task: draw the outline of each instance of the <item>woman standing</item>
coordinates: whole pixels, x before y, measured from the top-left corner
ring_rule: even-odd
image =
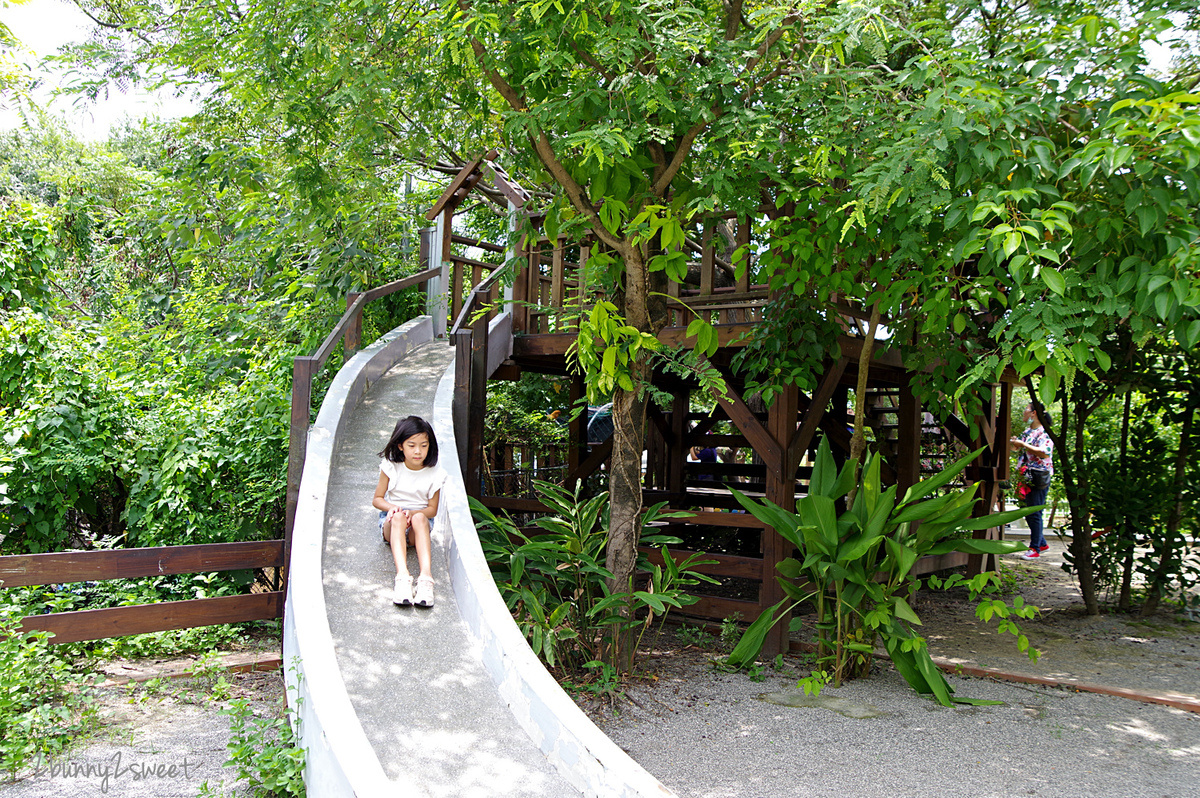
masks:
[[[1051,477],[1053,472],[1052,459],[1053,442],[1031,404],[1024,409],[1025,431],[1019,436],[1010,438],[1010,449],[1019,451],[1017,469],[1021,479],[1029,489],[1023,498],[1024,506],[1044,505],[1046,499]],[[1037,559],[1048,549],[1043,530],[1042,509],[1040,509],[1026,517],[1030,532],[1030,549],[1019,556],[1025,559]],[[1049,421],[1049,411],[1043,411],[1045,416]]]

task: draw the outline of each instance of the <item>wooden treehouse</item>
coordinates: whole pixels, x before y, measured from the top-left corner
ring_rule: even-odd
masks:
[[[645,504],[667,501],[669,508],[690,514],[665,528],[685,542],[677,558],[699,549],[717,562],[704,570],[722,581],[720,587],[687,608],[687,614],[714,621],[737,615],[749,621],[784,597],[774,577],[776,562],[793,555],[789,543],[738,505],[725,484],[793,510],[797,495],[805,495],[811,458],[823,436],[839,460],[848,457],[853,413],[848,413],[848,393],[855,386],[863,337],[843,335],[812,395],[787,387],[767,409],[750,397],[728,365],[744,334],[760,322],[769,297],[768,286],[751,283],[752,268],[738,281],[708,227],[703,241],[693,247],[695,285],[672,284],[670,291],[682,304],[715,320],[721,349],[710,359],[728,381],[728,395],[704,398],[712,412],[693,413],[692,395],[700,386],[671,375],[655,374],[655,385],[674,397],[668,409],[649,403],[643,488]],[[528,476],[572,485],[600,473],[611,454],[612,439],[590,440],[583,414],[569,423],[568,442],[563,452],[514,452],[512,447],[484,447],[484,422],[488,382],[517,379],[527,372],[570,379],[568,407],[584,394],[582,379],[567,372],[566,353],[576,334],[563,310],[579,304],[590,246],[570,246],[563,240],[527,240],[518,251],[454,233],[454,214],[486,178],[519,214],[530,199],[488,155],[464,166],[426,216],[437,225],[422,237],[423,256],[442,267],[442,285],[447,287],[451,342],[457,349],[455,425],[467,490],[492,509],[531,514],[546,509],[527,490]],[[983,484],[976,514],[990,514],[1002,501],[1000,483],[1008,478],[1010,383],[994,384],[975,438],[962,418],[936,424],[916,400],[909,384],[913,374],[893,352],[877,352],[870,367],[867,404],[876,447],[884,453],[884,481],[907,487],[963,453],[985,447],[964,477]],[[965,565],[973,572],[995,566],[982,555],[951,554],[918,563],[915,574]],[[733,234],[719,242],[736,246],[752,241],[751,218],[717,217]],[[671,343],[682,341],[691,313],[677,307],[659,339]],[[764,651],[770,656],[787,648],[786,624],[778,624]],[[714,449],[723,455],[717,462],[689,462],[688,452],[696,446]],[[509,476],[524,469],[525,480],[484,478],[500,470]],[[1002,537],[1002,527],[976,531],[976,537]]]

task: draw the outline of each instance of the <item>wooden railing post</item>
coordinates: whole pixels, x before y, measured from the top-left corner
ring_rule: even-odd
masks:
[[[286,592],[287,572],[290,561],[290,550],[298,500],[300,483],[304,466],[311,409],[311,384],[314,361],[310,356],[298,356],[294,359],[287,487],[285,514],[284,562],[280,590]]]
[[[452,406],[453,423],[459,459],[459,463],[465,466],[468,452],[467,433],[470,415],[470,384],[471,344],[472,332],[471,328],[461,328],[452,332],[452,344],[455,348],[455,388]]]
[[[468,495],[478,497],[482,495],[483,432],[486,409],[488,345],[488,319],[486,314],[480,314],[478,319],[471,325],[470,342],[470,364],[468,408],[479,421],[468,425],[466,466],[464,477]]]
[[[343,362],[348,362],[361,344],[362,326],[362,309],[360,308],[352,317],[346,329],[343,341]],[[351,309],[355,301],[361,294],[360,292],[348,292],[346,299],[347,310]]]

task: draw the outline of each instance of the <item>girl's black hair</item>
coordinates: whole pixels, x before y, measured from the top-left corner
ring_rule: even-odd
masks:
[[[438,458],[438,447],[433,429],[429,423],[422,418],[414,415],[406,417],[398,421],[385,447],[378,455],[393,463],[399,463],[405,461],[401,448],[405,440],[417,434],[425,433],[428,437],[429,447],[423,465],[428,468],[436,465]]]

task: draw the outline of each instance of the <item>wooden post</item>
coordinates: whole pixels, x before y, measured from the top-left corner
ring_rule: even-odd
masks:
[[[688,428],[687,417],[690,407],[690,389],[682,387],[674,395],[670,421],[674,439],[669,446],[667,457],[668,465],[667,488],[672,494],[681,495],[685,490],[684,467],[687,459],[688,447],[685,439]]]
[[[590,246],[581,244],[577,274],[576,301],[579,313],[582,314],[587,295],[587,262],[590,256]],[[574,329],[578,329],[578,324],[576,324]]]
[[[702,255],[700,281],[700,295],[711,295],[713,291],[715,263],[715,252],[713,242],[715,221],[711,220],[705,220],[702,236]]]
[[[449,290],[450,296],[449,300],[450,318],[456,322],[461,310],[463,299],[463,268],[461,264],[451,261],[451,255],[453,212],[453,207],[449,206],[443,211],[442,238],[440,253],[443,264],[443,274],[448,268],[450,272]]]
[[[521,245],[521,255],[525,264],[515,273],[513,288],[513,335],[525,334],[529,332],[529,310],[527,306],[528,298],[528,275],[531,269],[532,255],[529,238],[525,238]]]
[[[898,496],[903,496],[905,491],[920,480],[920,449],[922,430],[922,407],[916,399],[909,384],[905,384],[900,387],[899,404],[899,411],[897,415]]]
[[[482,315],[471,327],[469,389],[468,407],[472,416],[477,422],[468,424],[467,456],[464,478],[468,495],[478,498],[481,494],[484,419],[486,414],[486,397],[488,342],[488,319]]]
[[[573,490],[581,462],[585,459],[587,451],[587,435],[586,431],[587,411],[585,406],[577,416],[571,419],[568,426],[567,474],[565,487],[569,490]],[[585,385],[582,375],[574,375],[571,380],[569,391],[570,405],[572,412],[576,405],[585,395]]]
[[[795,476],[798,460],[789,444],[796,430],[799,392],[794,385],[787,385],[776,397],[769,410],[767,423],[769,433],[780,444],[782,464],[779,470],[767,468],[765,497],[786,511],[793,512],[796,506],[795,489]],[[772,528],[763,529],[762,585],[760,592],[760,608],[765,611],[785,597],[783,591],[776,579],[776,564],[791,555],[791,544]],[[769,658],[789,650],[789,616],[785,615],[768,633],[762,654]]]
[[[362,312],[361,308],[354,315],[345,332],[343,340],[343,363],[347,363],[361,344],[362,324]],[[348,292],[346,300],[346,306],[349,310],[354,302],[361,294],[360,292]]]
[[[564,306],[565,293],[564,278],[564,255],[565,239],[559,237],[555,243],[552,255],[552,276],[550,306],[560,312]],[[560,322],[559,317],[555,316],[555,331],[558,331]]]
[[[306,457],[306,448],[311,410],[311,384],[314,367],[314,358],[307,356],[298,356],[294,359],[287,484],[285,508],[285,533],[283,575],[281,590],[286,592],[291,543],[297,508],[300,484]]]
[[[972,517],[984,517],[992,513],[999,494],[998,475],[1000,462],[1007,460],[1007,437],[999,439],[998,410],[1003,403],[999,384],[987,386],[991,389],[990,398],[983,405],[979,420],[981,428],[988,428],[991,432],[991,442],[986,439],[986,431],[975,443],[976,447],[987,443],[986,448],[968,469],[968,475],[979,482],[979,499],[972,510]],[[970,554],[968,561],[967,571],[969,576],[975,576],[985,570],[996,570],[998,566],[997,556],[993,554]],[[986,539],[1000,539],[1004,530],[993,527],[975,531],[972,537]]]
[[[751,218],[747,216],[738,218],[736,238],[736,245],[739,250],[746,247],[741,257],[734,259],[735,270],[745,263],[745,271],[737,280],[737,291],[743,293],[748,292],[750,284],[750,256],[748,248],[751,238]]]
[[[454,333],[452,344],[455,348],[455,388],[452,407],[452,415],[460,467],[463,471],[464,481],[466,476],[468,445],[468,431],[470,424],[470,414],[471,332],[470,328],[463,328]]]

